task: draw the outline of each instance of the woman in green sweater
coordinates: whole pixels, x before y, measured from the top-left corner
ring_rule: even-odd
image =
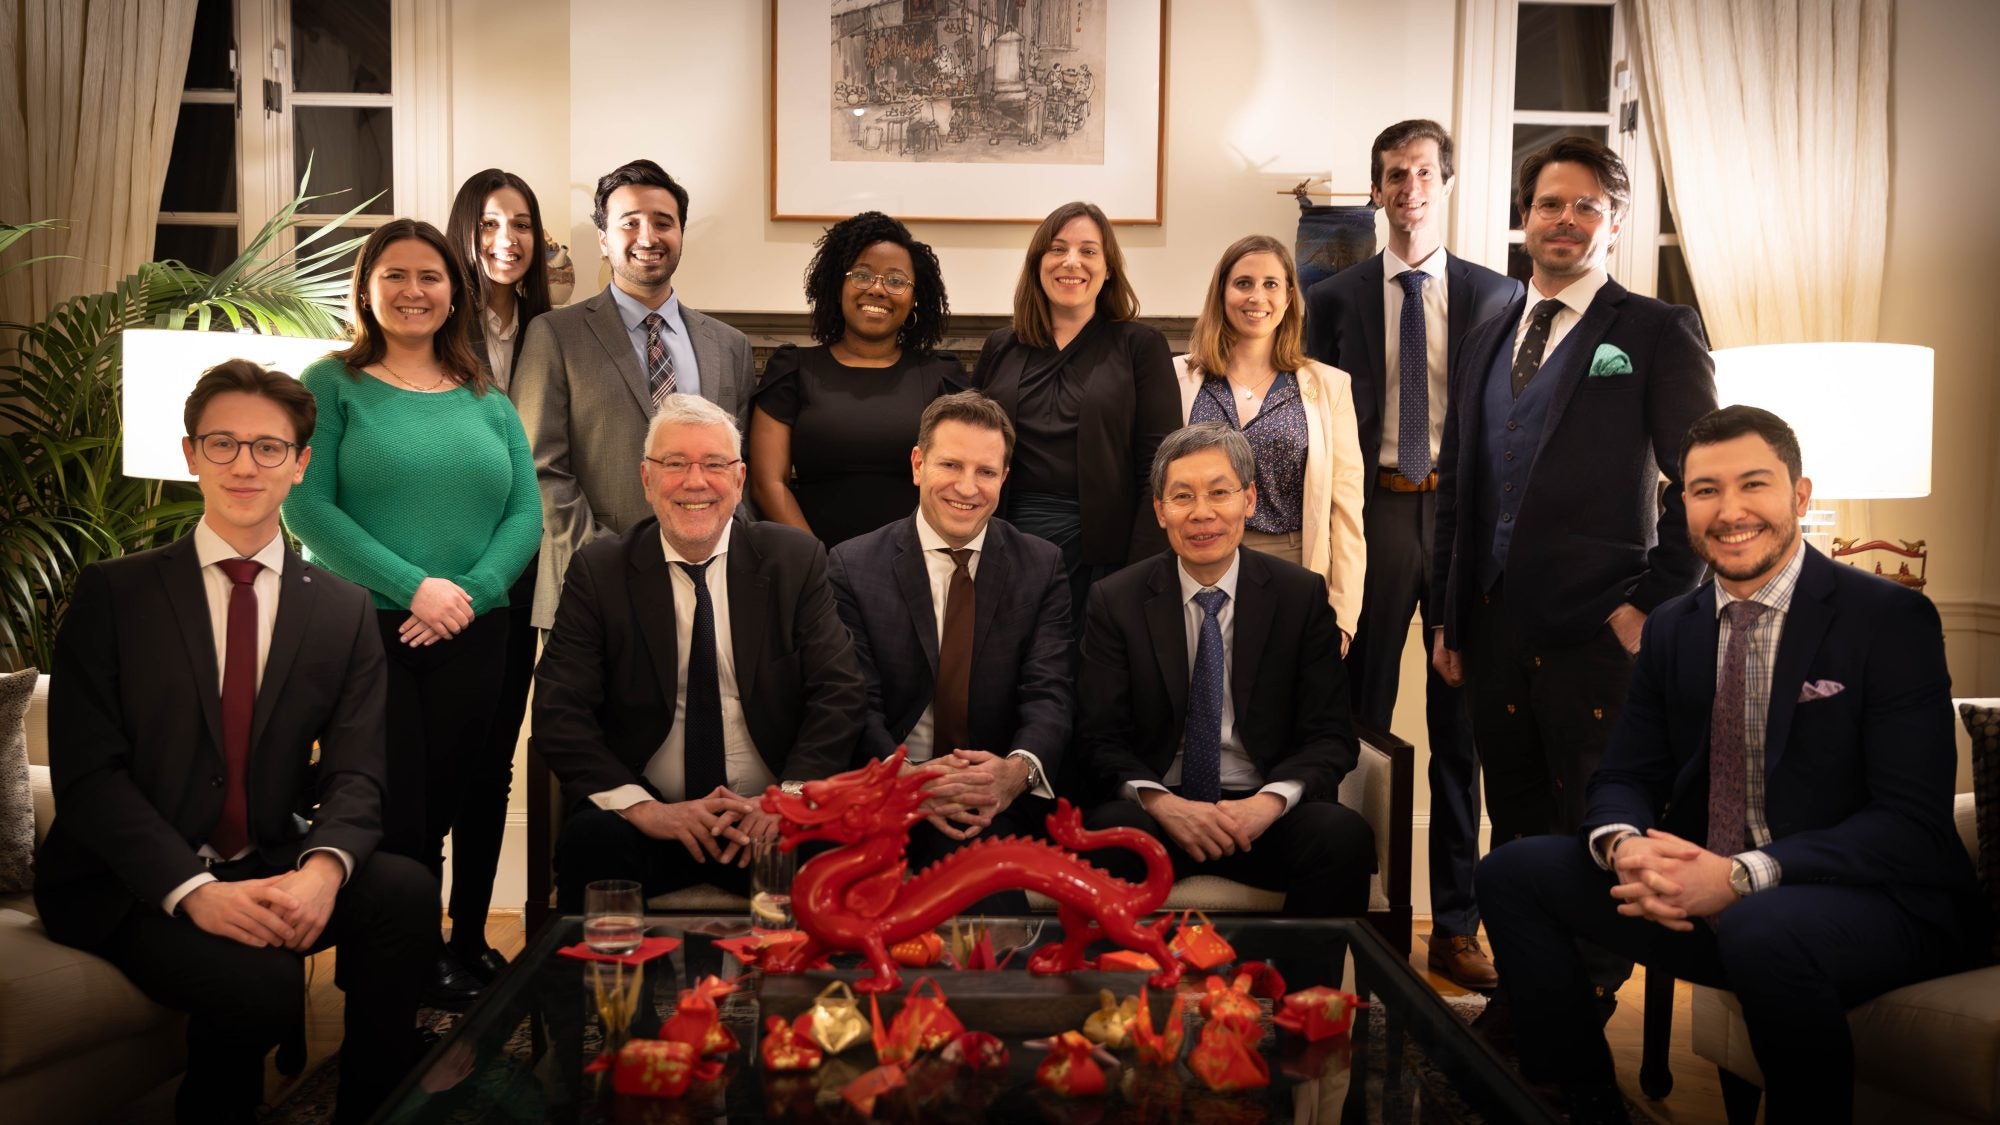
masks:
[[[284,505],[285,521],[304,547],[306,558],[373,592],[388,663],[388,759],[383,849],[416,858],[442,877],[442,842],[457,812],[461,776],[474,767],[496,702],[506,650],[508,590],[540,544],[541,506],[531,454],[519,417],[468,349],[466,320],[475,313],[463,269],[440,231],[427,223],[401,218],[375,230],[361,250],[352,284],[353,344],[307,367],[300,379],[315,395],[319,412],[312,465]],[[438,1006],[461,1006],[477,994],[478,983],[441,945],[427,1000]]]

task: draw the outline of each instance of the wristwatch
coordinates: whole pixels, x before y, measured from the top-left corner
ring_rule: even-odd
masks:
[[[1024,752],[1018,751],[1009,755],[1010,758],[1018,758],[1027,764],[1028,771],[1023,793],[1033,793],[1044,785],[1044,778],[1041,770],[1034,757]]]
[[[803,796],[803,788],[804,782],[796,780],[785,780],[778,783],[782,794],[795,798]]]
[[[1729,883],[1735,894],[1740,898],[1749,896],[1753,891],[1749,868],[1741,859],[1731,858],[1730,863]]]

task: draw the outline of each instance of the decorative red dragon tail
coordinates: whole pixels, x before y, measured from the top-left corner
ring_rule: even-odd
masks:
[[[1061,846],[1075,852],[1093,851],[1109,847],[1122,847],[1138,853],[1147,865],[1148,877],[1141,887],[1161,889],[1152,902],[1139,901],[1144,905],[1135,913],[1142,917],[1162,904],[1173,883],[1172,863],[1161,842],[1143,831],[1129,827],[1089,830],[1083,829],[1081,810],[1061,798],[1055,811],[1048,816],[1046,824],[1052,839]]]

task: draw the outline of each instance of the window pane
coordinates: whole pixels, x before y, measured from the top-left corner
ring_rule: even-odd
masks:
[[[160,205],[163,211],[234,212],[237,206],[237,178],[234,107],[226,105],[181,105]]]
[[[341,214],[375,193],[382,193],[363,213],[391,215],[393,176],[391,110],[385,107],[333,107],[303,106],[295,108],[295,179],[305,173],[309,159],[312,167],[311,194],[338,193],[309,203],[302,209],[307,213]]]
[[[365,236],[372,233],[371,229],[354,223],[344,224],[338,231],[304,248],[307,255],[323,250],[328,245],[346,241],[357,236]],[[357,245],[337,258],[339,275],[344,281],[351,275],[361,247]],[[296,228],[296,240],[304,240],[316,227],[301,222]]]
[[[156,239],[153,259],[159,261],[179,261],[194,269],[210,275],[218,273],[236,258],[239,252],[237,243],[238,233],[236,226],[208,226],[164,224],[156,227]]]
[[[194,24],[192,46],[184,86],[188,89],[233,89],[233,77],[229,63],[229,53],[233,45],[233,0],[199,0]]]
[[[1612,19],[1613,9],[1608,6],[1524,3],[1519,6],[1514,108],[1521,110],[1600,112],[1608,109]]]
[[[1659,257],[1657,283],[1657,295],[1660,300],[1673,304],[1689,306],[1699,312],[1700,307],[1693,283],[1687,267],[1684,254],[1678,245],[1661,245],[1659,249]]]
[[[292,0],[294,90],[298,92],[391,93],[391,35],[390,0]]]
[[[1608,143],[1608,129],[1604,126],[1518,124],[1513,127],[1513,149],[1512,166],[1516,173],[1508,188],[1510,229],[1521,230],[1521,218],[1516,193],[1521,164],[1528,155],[1565,136],[1580,136],[1592,138],[1602,143]]]

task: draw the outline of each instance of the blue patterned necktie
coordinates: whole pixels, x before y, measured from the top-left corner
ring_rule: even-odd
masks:
[[[665,397],[675,392],[676,386],[675,368],[671,353],[666,347],[663,332],[666,323],[658,313],[649,313],[642,322],[647,331],[646,342],[648,387],[655,412]]]
[[[1192,597],[1203,612],[1190,685],[1181,777],[1182,796],[1191,801],[1214,802],[1220,799],[1221,724],[1224,688],[1224,644],[1218,615],[1229,596],[1221,589],[1203,589]]]
[[[1412,269],[1397,275],[1405,292],[1400,315],[1398,374],[1399,384],[1398,458],[1397,473],[1412,484],[1422,484],[1434,467],[1430,449],[1427,327],[1423,300],[1423,286],[1430,276],[1423,271]]]
[[[684,712],[684,778],[685,800],[700,799],[727,783],[717,659],[717,641],[712,598],[704,577],[715,558],[701,564],[677,563],[693,583],[695,595],[694,621],[690,638]]]
[[[1710,730],[1710,780],[1707,849],[1726,858],[1743,850],[1746,842],[1746,734],[1745,730],[1747,653],[1751,629],[1768,607],[1760,603],[1738,600],[1724,607],[1731,630],[1718,676]]]

